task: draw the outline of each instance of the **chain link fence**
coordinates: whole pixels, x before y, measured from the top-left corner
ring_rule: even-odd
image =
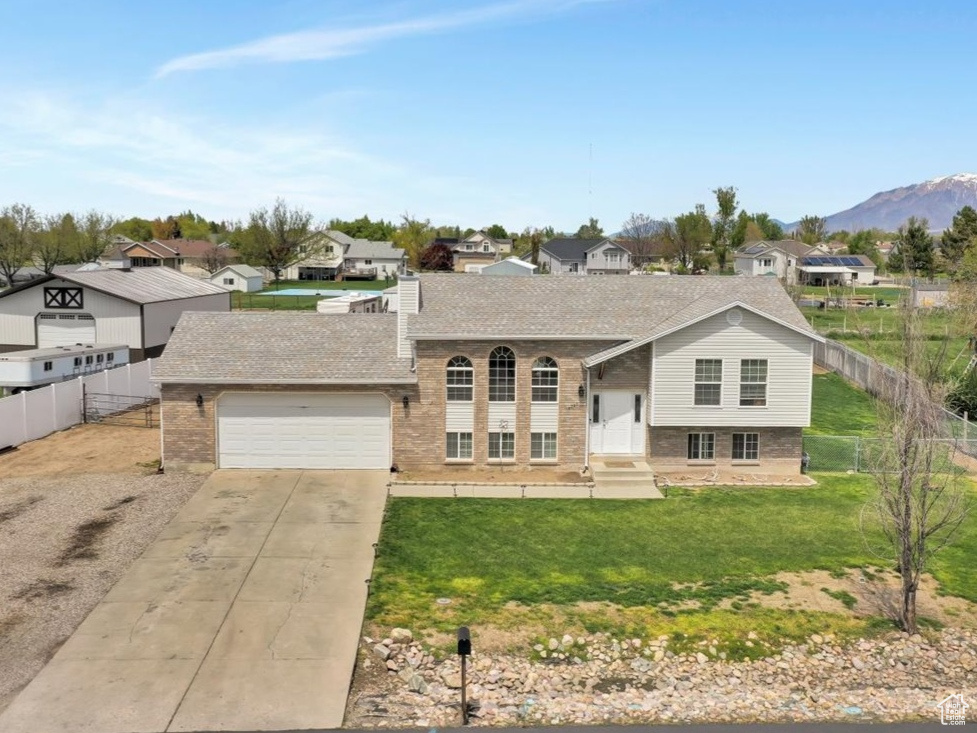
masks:
[[[844,472],[850,471],[868,473],[884,471],[888,458],[885,451],[887,442],[880,438],[869,438],[858,436],[846,436],[812,435],[803,437],[803,450],[808,459],[807,471]],[[935,471],[940,472],[957,472],[955,459],[961,454],[971,456],[977,455],[977,439],[948,438],[937,440],[938,448],[935,457]]]

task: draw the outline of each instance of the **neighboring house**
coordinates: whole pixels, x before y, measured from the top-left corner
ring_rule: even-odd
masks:
[[[482,266],[477,272],[483,275],[511,275],[520,276],[533,275],[538,273],[538,266],[532,264],[517,257],[509,257],[504,260],[488,265]]]
[[[370,280],[391,279],[403,272],[407,261],[407,255],[405,250],[394,246],[392,242],[377,242],[361,239],[356,239],[346,248],[343,265],[343,279],[366,279]]]
[[[336,230],[327,230],[307,246],[308,254],[292,265],[284,269],[281,276],[284,280],[320,281],[335,280],[343,268],[343,255],[347,246],[356,240],[341,232]],[[267,278],[273,278],[273,273],[265,271]]]
[[[100,269],[45,276],[0,293],[0,352],[86,343],[126,344],[132,361],[159,356],[183,311],[228,311],[230,307],[230,292],[216,285],[184,275],[166,267],[131,269]]]
[[[810,254],[801,258],[797,271],[797,280],[798,284],[819,286],[869,285],[875,283],[875,263],[865,255],[846,255],[834,256]]]
[[[137,268],[164,266],[195,277],[209,277],[208,260],[218,258],[229,265],[238,261],[238,253],[225,244],[216,244],[208,240],[173,239],[175,240],[152,240],[148,242],[132,242],[128,244],[123,243],[113,247],[98,261],[105,267],[123,269],[128,267]]]
[[[734,253],[734,273],[745,275],[772,275],[790,283],[796,282],[798,264],[800,259],[812,251],[812,247],[796,240],[782,240],[778,241],[761,241],[749,243]]]
[[[712,277],[474,277],[458,274],[405,275],[398,283],[398,311],[369,317],[296,313],[186,313],[153,375],[162,389],[163,461],[167,469],[253,468],[494,469],[504,466],[580,471],[595,456],[641,456],[657,471],[708,473],[722,469],[761,474],[797,474],[802,459],[802,431],[810,422],[813,344],[821,341],[776,279]],[[270,352],[290,355],[288,359],[269,359]],[[498,305],[473,309],[472,303]]]
[[[477,231],[462,240],[443,238],[436,239],[433,243],[439,243],[446,244],[451,248],[454,260],[454,271],[459,272],[479,272],[483,266],[494,263],[511,254],[513,243],[511,239],[498,239],[489,235],[484,231]]]
[[[264,278],[261,272],[251,266],[242,264],[235,264],[223,267],[208,278],[211,282],[232,291],[251,292],[260,291],[264,286]]]
[[[477,247],[484,247],[485,244],[489,244],[496,252],[499,256],[507,256],[511,254],[514,241],[510,238],[497,238],[487,234],[484,230],[480,230],[463,239],[461,243],[464,244],[472,243]]]
[[[628,274],[631,269],[631,257],[629,251],[608,238],[597,239],[558,238],[547,241],[540,246],[539,259],[540,271],[556,274]],[[527,254],[523,259],[529,259]]]

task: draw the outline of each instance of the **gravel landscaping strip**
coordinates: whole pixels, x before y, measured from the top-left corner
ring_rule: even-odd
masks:
[[[21,689],[31,680],[207,477],[195,475],[88,474],[71,476],[0,479],[0,713]]]
[[[468,670],[468,698],[476,702],[474,726],[520,726],[588,724],[846,722],[939,721],[938,703],[948,695],[961,693],[967,702],[977,697],[977,633],[963,629],[946,629],[929,637],[895,634],[841,645],[830,635],[812,635],[806,644],[789,646],[776,655],[729,662],[707,639],[691,649],[672,650],[667,636],[649,640],[617,639],[601,633],[580,637],[563,636],[535,646],[536,659],[501,654],[473,655]],[[363,638],[345,725],[349,727],[445,727],[459,724],[460,668],[456,656],[437,661],[404,629],[394,629],[386,639]]]

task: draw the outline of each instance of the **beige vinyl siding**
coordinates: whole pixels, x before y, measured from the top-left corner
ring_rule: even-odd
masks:
[[[446,432],[473,432],[474,424],[474,404],[471,402],[446,402]]]
[[[142,348],[150,348],[165,344],[183,312],[192,311],[213,311],[226,312],[230,310],[230,293],[222,293],[212,295],[146,304],[144,308],[145,324],[145,343]]]
[[[557,432],[559,421],[559,404],[555,402],[551,403],[532,403],[530,413],[530,428],[531,432]]]
[[[658,340],[653,351],[649,424],[657,426],[785,426],[804,427],[809,425],[812,376],[812,339],[743,309],[737,309],[743,320],[737,325],[730,325],[724,312]],[[695,359],[723,359],[721,404],[717,406],[693,406]],[[740,407],[740,362],[744,359],[764,359],[768,361],[766,407]]]
[[[44,307],[44,289],[54,287],[78,288],[82,286],[58,279],[44,284],[40,284],[0,300],[0,344],[19,344],[36,345],[36,316],[40,313],[90,314],[96,320],[96,339],[102,343],[126,344],[133,348],[141,348],[139,305],[83,287],[83,307],[79,309],[57,309]]]

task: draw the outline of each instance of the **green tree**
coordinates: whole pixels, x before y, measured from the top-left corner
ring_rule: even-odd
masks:
[[[598,218],[590,217],[587,223],[581,225],[574,236],[579,239],[600,239],[604,237],[604,230],[599,224]]]
[[[927,232],[928,222],[925,218],[910,217],[906,224],[898,229],[899,240],[889,259],[889,268],[895,271],[903,271],[909,273],[923,273],[931,277],[934,272],[935,262],[933,237]]]
[[[484,231],[489,236],[497,240],[504,239],[508,239],[509,235],[505,227],[499,224],[493,224]]]
[[[0,271],[7,285],[12,286],[14,277],[20,269],[27,265],[34,250],[39,224],[38,217],[32,206],[17,203],[0,209]]]
[[[883,234],[880,230],[874,229],[860,230],[850,235],[847,242],[847,250],[849,254],[856,255],[864,255],[870,258],[875,264],[878,269],[882,269],[885,263],[877,247],[877,242],[881,240]]]
[[[313,214],[298,207],[290,208],[283,199],[279,198],[271,210],[263,208],[250,212],[248,225],[242,233],[238,247],[240,255],[249,264],[262,266],[271,271],[277,284],[284,270],[306,258],[319,255],[323,246],[319,230],[313,224]]]
[[[369,216],[365,215],[357,219],[346,221],[336,218],[329,221],[328,229],[339,231],[353,238],[366,239],[372,241],[391,241],[396,231],[396,226],[391,222],[380,219],[373,221]]]
[[[77,242],[77,248],[73,258],[78,262],[84,263],[93,262],[103,255],[111,243],[113,233],[117,226],[111,216],[93,209],[87,212],[81,217]],[[144,220],[128,220],[131,222]]]
[[[404,249],[407,254],[410,266],[416,269],[421,265],[421,253],[431,241],[435,235],[430,220],[418,220],[409,213],[403,213],[401,224],[393,236],[393,243],[398,247]]]
[[[735,187],[729,186],[712,190],[716,197],[718,211],[714,220],[711,243],[713,252],[720,269],[725,269],[729,252],[732,246],[732,236],[736,212],[738,205]]]
[[[779,241],[784,239],[784,231],[780,224],[772,220],[769,214],[765,212],[750,215],[751,220],[756,223],[763,233],[762,239],[768,241]]]
[[[670,254],[677,263],[681,272],[692,271],[703,264],[702,256],[703,250],[709,243],[714,230],[711,222],[703,204],[697,204],[693,211],[679,216],[665,228]],[[705,260],[706,267],[709,262]]]
[[[813,215],[806,215],[800,220],[796,234],[797,238],[801,241],[807,244],[812,245],[825,240],[827,236],[826,218]]]
[[[34,264],[49,275],[55,266],[67,262],[74,257],[78,249],[79,231],[73,215],[69,213],[53,215],[44,217],[42,225],[36,235],[33,254]]]
[[[977,212],[972,206],[964,206],[954,217],[950,228],[944,231],[941,240],[941,253],[948,272],[955,275],[961,266],[964,256],[977,242]]]
[[[173,216],[169,216],[165,219],[156,218],[151,222],[152,238],[158,240],[169,240],[181,238],[183,235],[181,230],[179,221]]]
[[[730,237],[730,246],[734,251],[742,247],[745,242],[751,241],[748,237],[748,232],[750,224],[754,224],[745,210],[741,210],[737,216]]]
[[[117,234],[128,238],[134,241],[148,241],[153,238],[152,223],[148,220],[137,217],[133,217],[128,219],[114,223],[111,230],[111,234]]]

